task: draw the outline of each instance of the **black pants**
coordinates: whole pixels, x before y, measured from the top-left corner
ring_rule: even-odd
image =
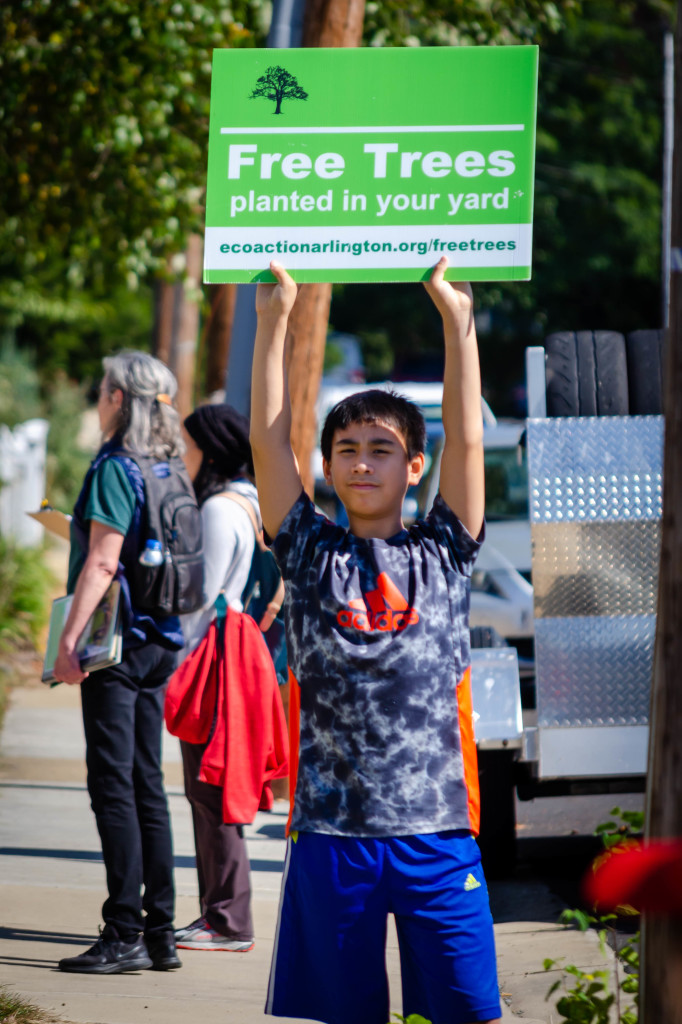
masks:
[[[185,791],[192,808],[201,912],[213,929],[232,940],[249,941],[254,937],[251,908],[250,866],[242,826],[222,823],[222,791],[220,787],[199,781],[198,776],[204,746],[192,744],[182,741],[181,746],[184,771]]]
[[[161,766],[161,743],[165,686],[175,666],[177,654],[157,645],[148,644],[126,652],[120,665],[94,673],[81,684],[83,718],[86,742],[87,783],[101,841],[109,896],[103,906],[103,920],[115,927],[123,940],[127,942],[143,930],[149,935],[173,927],[174,911],[173,857],[170,821]]]

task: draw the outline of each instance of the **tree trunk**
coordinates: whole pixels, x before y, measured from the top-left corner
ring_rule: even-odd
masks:
[[[310,463],[315,444],[316,426],[315,406],[322,370],[331,296],[331,284],[301,285],[297,300],[290,317],[287,344],[287,366],[292,404],[292,443],[306,491],[312,496],[313,480]],[[307,0],[304,26],[303,45],[307,47],[349,47],[361,45],[365,0]]]
[[[197,342],[199,327],[199,305],[203,244],[200,236],[193,235],[189,237],[185,254],[186,264],[184,281],[175,283],[161,282],[157,285],[153,345],[154,354],[172,370],[178,382],[176,405],[183,420],[192,410],[194,402],[193,391]]]
[[[361,42],[365,7],[365,0],[307,0],[303,36],[303,47],[348,47],[359,46]]]
[[[236,284],[220,284],[209,286],[211,305],[209,317],[204,327],[206,350],[205,390],[208,396],[223,388],[227,370],[230,342],[236,299]]]
[[[323,367],[325,342],[331,297],[331,284],[311,285],[301,285],[296,301],[289,319],[286,354],[286,366],[291,400],[292,416],[291,443],[296,456],[305,489],[312,497],[314,484],[311,466],[311,458],[315,446],[316,432],[315,406]]]
[[[173,325],[175,314],[175,285],[162,280],[157,280],[154,287],[154,324],[152,334],[152,354],[166,365],[170,364],[173,330]]]
[[[647,803],[647,837],[682,837],[682,801],[680,797],[680,779],[682,775],[682,689],[679,678],[679,667],[682,662],[682,522],[680,518],[682,507],[682,404],[679,400],[682,382],[682,0],[678,0],[675,52],[675,92],[672,224],[671,231],[670,324],[666,339],[664,408],[666,420],[664,462],[662,537],[655,662],[653,675]],[[642,989],[640,1010],[641,1024],[682,1024],[682,921],[674,918],[644,917],[641,974]]]

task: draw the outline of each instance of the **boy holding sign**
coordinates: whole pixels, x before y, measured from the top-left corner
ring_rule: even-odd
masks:
[[[443,401],[445,437],[439,495],[428,518],[405,530],[401,516],[406,489],[420,480],[424,465],[424,421],[418,409],[402,397],[376,390],[349,397],[331,410],[321,437],[325,476],[347,509],[348,531],[319,516],[303,489],[289,438],[291,415],[284,366],[284,340],[297,286],[280,264],[270,264],[278,284],[258,286],[256,302],[258,318],[253,373],[251,437],[261,511],[286,583],[287,636],[292,680],[291,715],[298,756],[287,858],[266,1011],[274,1015],[307,1018],[333,1024],[386,1024],[389,1017],[385,948],[387,914],[395,914],[401,957],[404,1015],[421,1014],[435,1024],[491,1022],[500,1016],[492,922],[477,844],[478,791],[469,679],[468,603],[470,574],[483,536],[484,488],[480,374],[470,286],[444,282],[447,258],[442,258],[425,286],[443,318],[446,354]]]

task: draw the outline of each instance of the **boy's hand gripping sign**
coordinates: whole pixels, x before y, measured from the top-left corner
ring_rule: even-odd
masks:
[[[273,281],[268,265],[272,258],[282,262],[298,282],[421,281],[444,253],[449,259],[447,278],[463,280],[525,280],[530,278],[538,50],[535,46],[361,49],[215,50],[213,62],[207,192],[204,279],[207,283]]]

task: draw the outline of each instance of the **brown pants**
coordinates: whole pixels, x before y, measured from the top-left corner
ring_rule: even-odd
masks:
[[[226,824],[222,822],[222,792],[220,787],[197,781],[204,746],[181,741],[183,763],[185,792],[192,809],[201,912],[214,930],[231,939],[247,941],[254,937],[251,909],[251,894],[249,862],[242,826]]]

